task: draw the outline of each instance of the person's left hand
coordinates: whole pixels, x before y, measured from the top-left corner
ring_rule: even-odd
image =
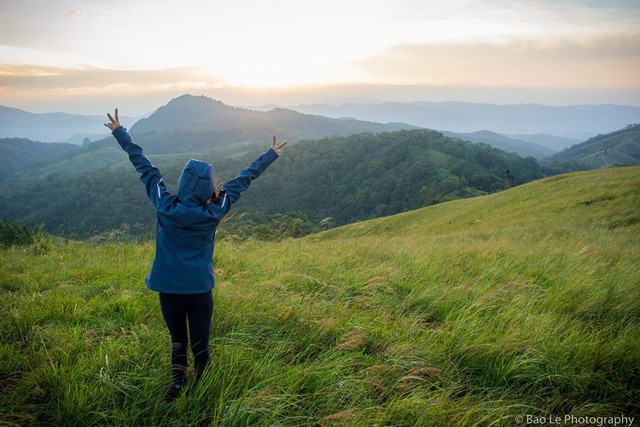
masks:
[[[116,107],[115,112],[115,120],[108,112],[107,115],[110,121],[110,123],[104,123],[104,126],[108,127],[111,131],[113,131],[121,125],[119,121],[118,109]]]
[[[285,140],[282,144],[277,144],[276,141],[276,136],[273,136],[272,145],[272,147],[271,147],[278,155],[279,156],[281,155],[283,151],[283,147],[287,144],[288,141]]]

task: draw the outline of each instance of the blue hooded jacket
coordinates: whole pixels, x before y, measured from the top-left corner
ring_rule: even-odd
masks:
[[[218,203],[208,202],[214,192],[214,169],[209,163],[192,159],[185,165],[178,182],[177,195],[171,194],[166,188],[159,171],[144,154],[142,148],[133,142],[129,134],[122,125],[112,132],[120,145],[127,153],[131,162],[137,171],[151,201],[156,209],[157,217],[156,252],[151,271],[146,279],[147,286],[154,291],[175,294],[194,294],[207,292],[214,287],[213,264],[214,238],[216,228],[220,221],[229,211],[232,205],[249,186],[252,180],[258,177],[279,155],[270,148],[236,177],[222,186]]]

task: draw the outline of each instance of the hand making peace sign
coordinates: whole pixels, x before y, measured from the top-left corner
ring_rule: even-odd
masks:
[[[271,147],[278,155],[279,156],[281,155],[283,151],[283,147],[287,144],[288,141],[285,140],[282,144],[277,144],[276,141],[276,136],[273,136],[272,145],[272,147]]]
[[[121,125],[119,121],[118,109],[116,107],[115,112],[115,120],[108,112],[107,115],[110,121],[110,123],[104,123],[104,126],[108,127],[112,132]]]

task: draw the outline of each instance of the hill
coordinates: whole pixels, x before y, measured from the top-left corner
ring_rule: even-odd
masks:
[[[298,212],[313,222],[334,226],[400,212],[452,199],[490,193],[542,177],[554,172],[543,168],[532,158],[527,159],[486,146],[448,138],[437,132],[425,130],[412,130],[375,134],[365,134],[300,142],[287,147],[287,154],[277,161],[251,188],[239,203],[239,207],[269,215]],[[114,139],[104,151],[86,153],[47,167],[49,174],[28,178],[16,175],[4,183],[0,195],[0,218],[20,220],[30,225],[43,224],[49,232],[80,237],[85,237],[119,228],[124,224],[137,225],[137,230],[145,235],[155,229],[155,215],[138,179],[124,152],[116,150]],[[221,182],[232,178],[269,145],[264,143],[249,153],[226,159],[203,157],[211,160]],[[174,189],[178,176],[190,153],[177,155],[150,155],[151,160],[160,168],[170,190]],[[63,173],[61,168],[74,170],[73,175]]]
[[[85,115],[61,113],[47,113],[39,114],[0,105],[0,138],[21,138],[49,142],[66,142],[81,143],[85,137],[95,138],[95,134],[101,131],[100,127],[105,120],[104,116]],[[137,118],[125,116],[121,119],[132,124]]]
[[[415,102],[411,103],[385,102],[387,103],[330,105],[299,105],[290,108],[306,113],[319,114],[329,117],[353,117],[358,119],[382,122],[397,121],[432,129],[439,129],[462,133],[474,132],[480,129],[488,129],[501,134],[548,134],[561,137],[583,140],[597,134],[610,132],[640,120],[640,107],[612,105],[592,105],[550,106],[535,104],[502,105],[456,102]]]
[[[62,143],[43,143],[21,138],[4,138],[0,140],[0,182],[13,173],[27,168],[31,169],[60,161],[64,158],[69,157],[80,151],[77,145]]]
[[[459,133],[444,131],[442,133],[447,136],[477,143],[484,143],[505,151],[516,153],[523,157],[533,157],[537,159],[541,159],[552,155],[557,150],[552,150],[542,145],[501,135],[487,130],[468,133]]]
[[[212,367],[198,385],[172,405],[161,401],[168,380],[170,342],[155,293],[146,289],[143,282],[153,256],[153,245],[54,242],[43,255],[22,248],[0,249],[0,355],[0,419],[10,425],[285,425],[504,426],[523,425],[525,417],[567,413],[577,417],[635,416],[640,410],[640,289],[637,285],[640,264],[639,167],[621,167],[551,177],[488,196],[453,201],[394,216],[354,224],[304,238],[276,242],[217,242],[215,260],[217,282],[212,328]]]
[[[635,125],[630,125],[620,130],[591,138],[583,143],[577,144],[554,155],[545,160],[548,163],[573,162],[584,165],[590,168],[598,168],[616,165],[640,165],[640,124]]]

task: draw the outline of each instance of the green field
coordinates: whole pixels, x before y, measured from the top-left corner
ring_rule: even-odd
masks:
[[[488,196],[453,201],[402,214],[346,226],[303,238],[280,241],[216,242],[216,284],[211,346],[214,363],[199,385],[172,404],[161,399],[169,383],[170,343],[155,293],[146,289],[143,280],[153,257],[153,244],[97,244],[69,241],[53,242],[44,255],[27,246],[0,250],[0,425],[131,425],[426,426],[515,425],[522,415],[631,416],[640,413],[640,167],[621,167],[551,177]]]

